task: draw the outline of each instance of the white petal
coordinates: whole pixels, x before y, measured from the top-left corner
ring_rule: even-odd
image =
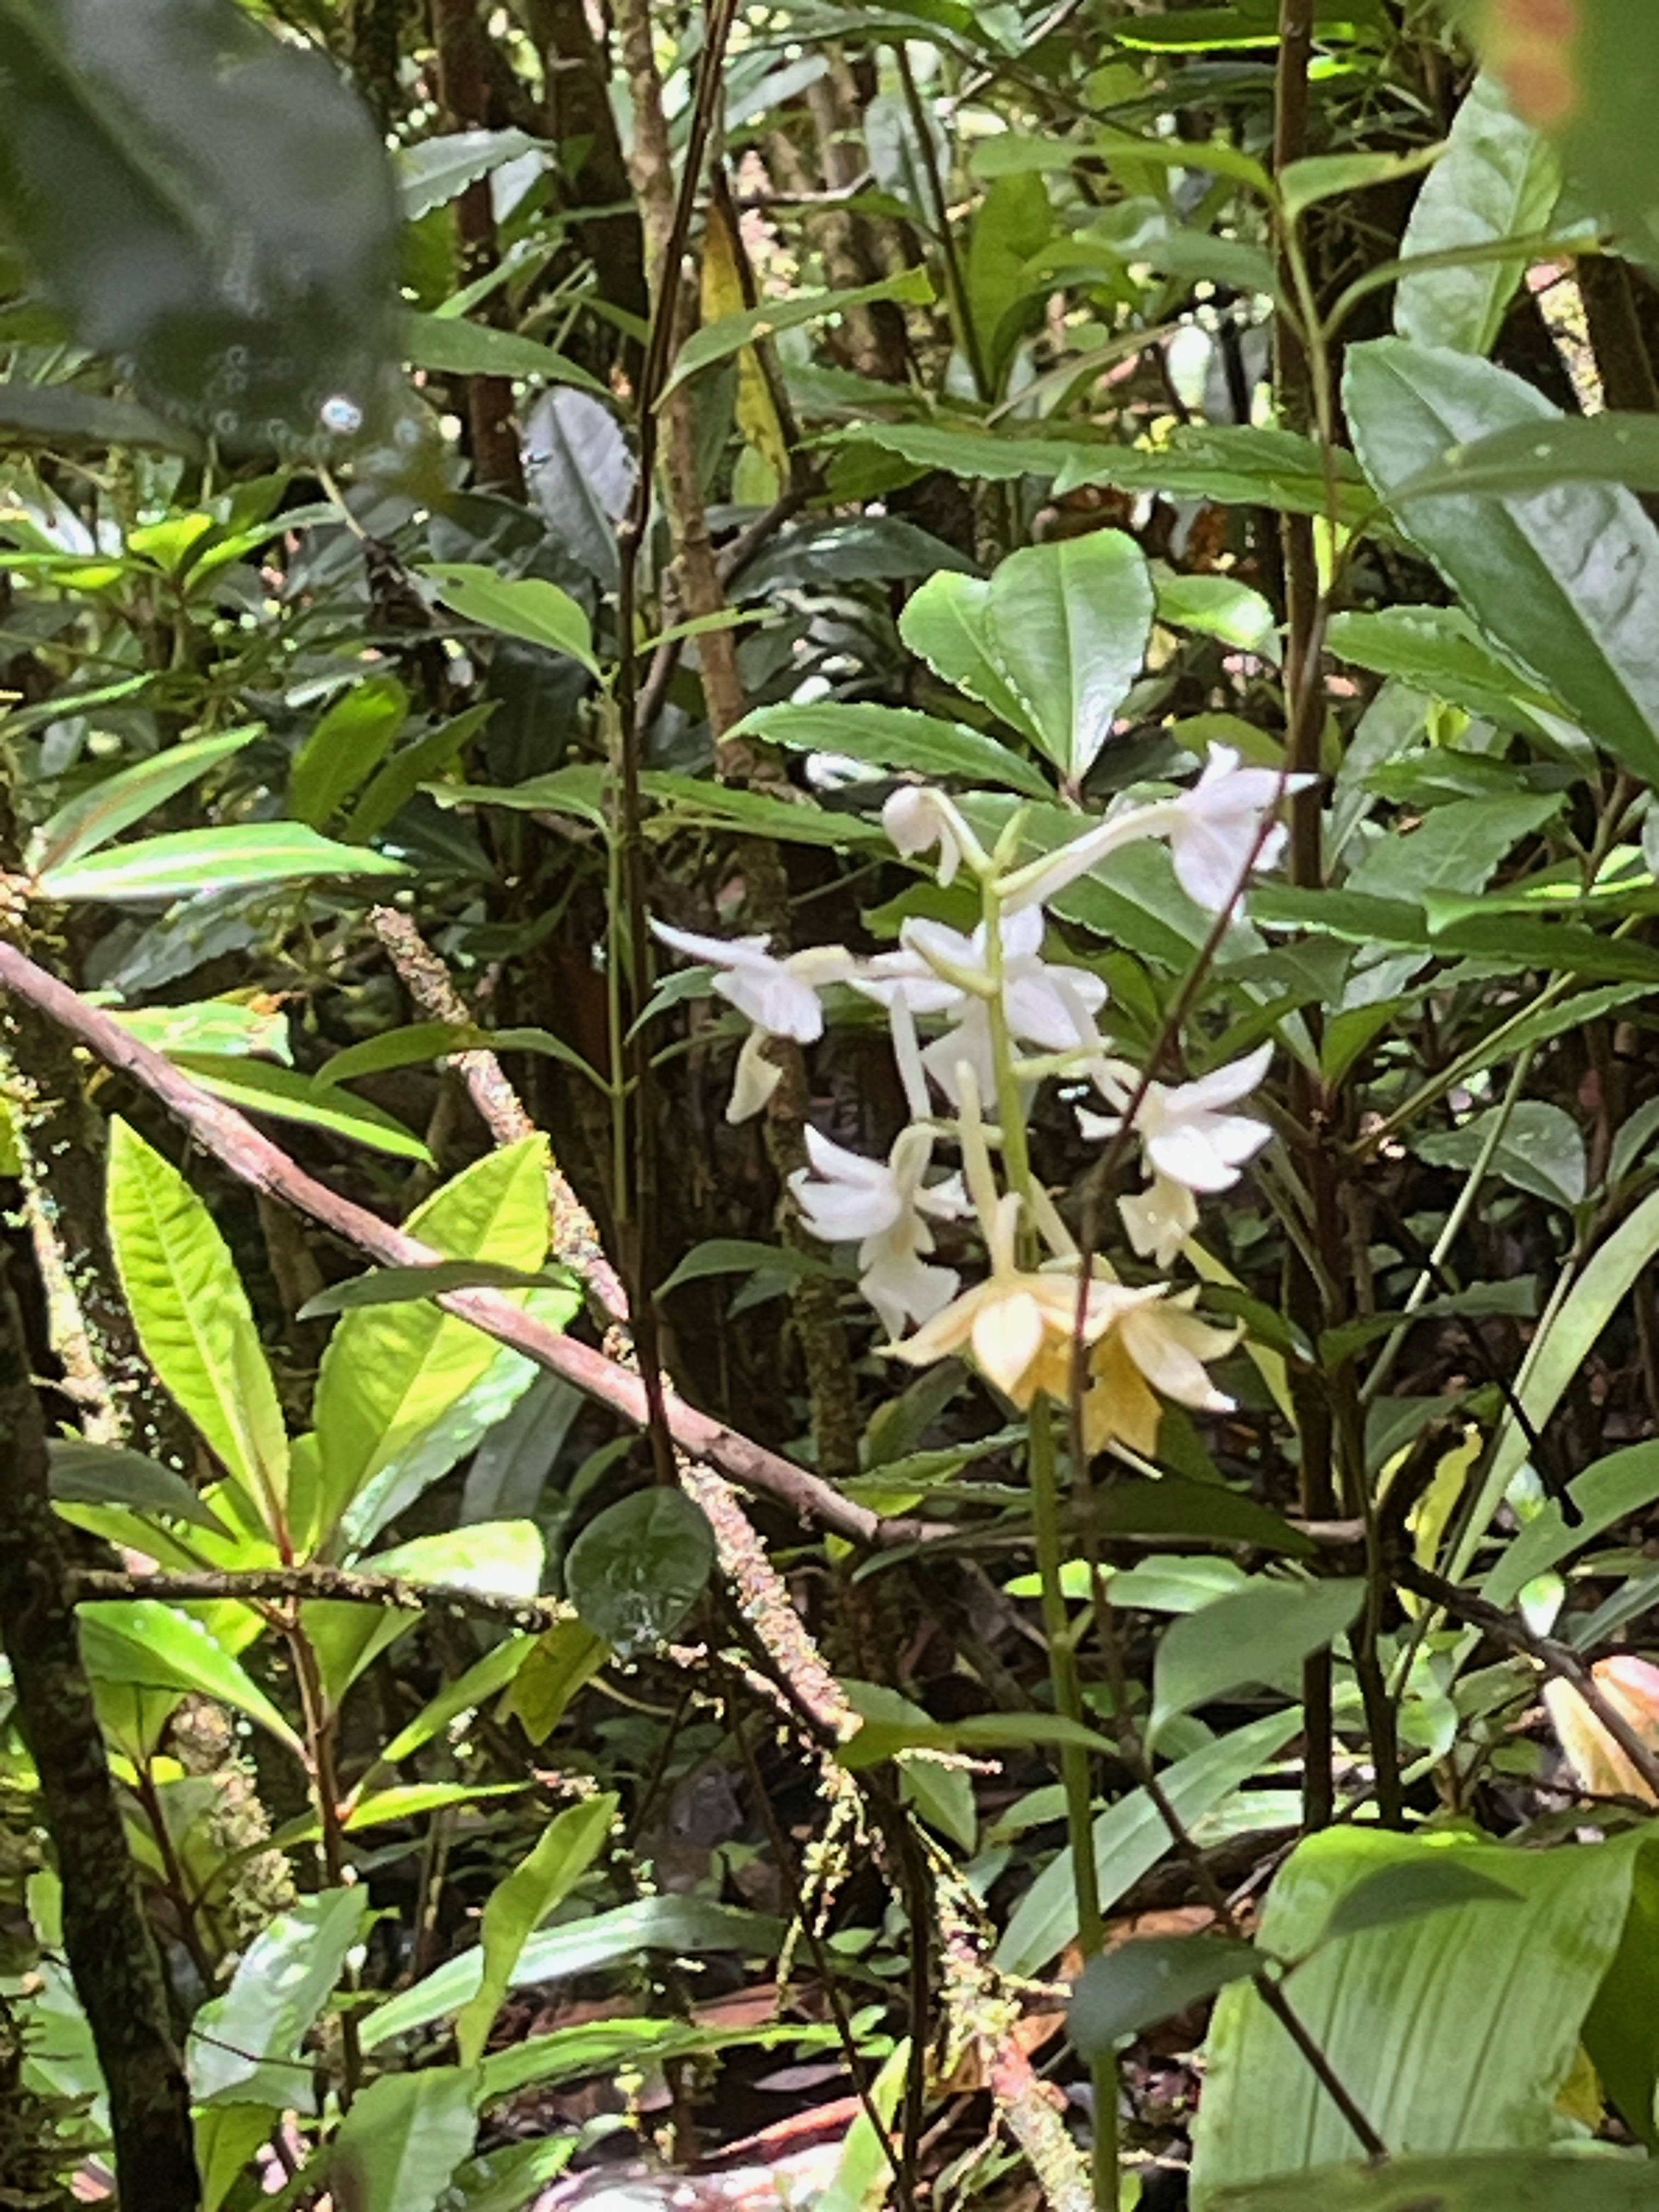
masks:
[[[860,1291],[877,1311],[892,1340],[900,1337],[908,1320],[921,1324],[944,1311],[956,1294],[960,1277],[951,1269],[927,1264],[915,1255],[887,1251],[860,1277]]]
[[[1237,1179],[1237,1171],[1218,1154],[1201,1127],[1195,1124],[1177,1122],[1146,1135],[1143,1139],[1146,1155],[1157,1173],[1197,1193],[1215,1193],[1231,1187]]]
[[[1133,1251],[1164,1269],[1171,1266],[1197,1224],[1198,1208],[1193,1194],[1183,1186],[1158,1176],[1146,1191],[1119,1199],[1119,1209]]]
[[[1211,1109],[1231,1104],[1254,1091],[1265,1078],[1272,1060],[1273,1048],[1269,1042],[1241,1059],[1218,1068],[1188,1084],[1177,1087],[1182,1100],[1194,1107]]]
[[[985,1376],[1011,1395],[1038,1353],[1044,1333],[1043,1316],[1036,1301],[1027,1291],[1013,1290],[985,1303],[973,1322],[972,1343],[975,1359]]]
[[[781,1070],[764,1054],[766,1032],[755,1028],[745,1040],[738,1058],[733,1091],[725,1115],[728,1124],[737,1124],[751,1117],[764,1108],[781,1080]]]

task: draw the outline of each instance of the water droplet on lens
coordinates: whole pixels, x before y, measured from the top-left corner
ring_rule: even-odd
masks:
[[[227,409],[216,412],[213,419],[215,430],[221,435],[228,437],[236,434],[240,426],[240,416],[233,410]]]
[[[319,410],[319,418],[324,428],[334,434],[349,435],[362,428],[364,419],[363,410],[354,401],[345,395],[335,394],[325,400]]]

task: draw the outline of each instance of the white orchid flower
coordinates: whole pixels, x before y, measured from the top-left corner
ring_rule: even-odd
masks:
[[[1187,1186],[1157,1175],[1149,1187],[1138,1194],[1122,1195],[1118,1201],[1119,1212],[1133,1249],[1140,1257],[1149,1259],[1162,1270],[1170,1268],[1196,1227],[1199,1216],[1196,1198]]]
[[[1254,1091],[1264,1079],[1273,1054],[1270,1043],[1190,1083],[1174,1085],[1150,1082],[1135,1109],[1133,1125],[1153,1174],[1195,1193],[1212,1194],[1232,1187],[1244,1164],[1270,1139],[1271,1128],[1253,1118],[1225,1110]],[[1077,1118],[1081,1133],[1091,1141],[1109,1138],[1121,1127],[1121,1115],[1100,1115],[1079,1108]],[[1126,1103],[1128,1093],[1114,1063],[1106,1062],[1096,1071],[1096,1082]]]
[[[1212,914],[1220,914],[1235,899],[1250,871],[1272,866],[1282,853],[1288,833],[1281,823],[1262,829],[1284,799],[1317,781],[1309,775],[1283,775],[1269,769],[1242,767],[1237,750],[1212,744],[1199,783],[1162,805],[1176,877],[1190,898]]]
[[[927,1219],[959,1219],[971,1212],[958,1175],[929,1187],[922,1180],[932,1162],[933,1132],[912,1124],[901,1133],[885,1162],[872,1160],[845,1150],[809,1127],[805,1133],[811,1166],[792,1174],[789,1183],[810,1233],[827,1243],[858,1241],[861,1292],[879,1316],[891,1339],[899,1337],[908,1320],[923,1323],[949,1304],[960,1283],[956,1270],[926,1263],[935,1243]]]
[[[919,1063],[955,1105],[962,1102],[961,1067],[971,1067],[981,1097],[994,1097],[997,1082],[989,1006],[995,995],[985,924],[969,936],[936,921],[913,919],[902,927],[900,951],[878,956],[854,981],[856,988],[891,1008],[901,996],[910,1015],[946,1015],[952,1025],[920,1053]],[[1095,1018],[1108,997],[1105,982],[1085,969],[1042,961],[1040,951],[1045,924],[1039,907],[1004,916],[1001,925],[1001,1003],[1007,1030],[1017,1044],[1052,1054],[1098,1048],[1100,1039]],[[906,1047],[896,1027],[896,1043],[902,1062]]]
[[[787,1036],[805,1043],[817,1040],[824,1027],[819,994],[831,983],[850,979],[855,964],[850,953],[838,946],[811,947],[781,958],[769,951],[766,938],[756,935],[722,940],[652,921],[653,933],[673,949],[718,969],[711,988],[747,1018],[753,1026],[739,1054],[736,1080],[726,1118],[736,1124],[763,1109],[781,1079],[781,1071],[767,1058],[764,1048],[769,1036]]]
[[[981,845],[951,798],[930,786],[906,785],[892,792],[883,808],[884,828],[896,850],[908,859],[938,846],[941,848],[938,878],[940,887],[948,887],[964,862],[975,875],[986,873],[991,866]]]

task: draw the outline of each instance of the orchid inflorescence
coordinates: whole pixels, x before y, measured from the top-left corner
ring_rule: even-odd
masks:
[[[1268,1045],[1186,1084],[1146,1080],[1099,1028],[1108,986],[1091,971],[1045,958],[1046,904],[1132,842],[1165,838],[1178,881],[1193,901],[1216,915],[1236,910],[1249,873],[1277,860],[1286,835],[1274,817],[1283,796],[1310,780],[1242,765],[1236,751],[1216,745],[1196,785],[1172,797],[1120,805],[1036,860],[1013,865],[1022,820],[1017,813],[989,852],[950,796],[927,785],[903,784],[883,808],[887,835],[906,858],[937,850],[939,884],[971,876],[981,893],[981,921],[970,934],[922,917],[905,921],[896,950],[863,959],[836,945],[775,956],[758,936],[720,939],[653,923],[665,944],[715,969],[712,988],[750,1021],[726,1117],[738,1122],[763,1109],[781,1077],[766,1048],[772,1036],[812,1042],[824,1032],[823,993],[844,985],[884,1009],[910,1117],[884,1162],[853,1153],[808,1127],[809,1166],[789,1177],[805,1227],[826,1243],[857,1243],[860,1290],[888,1331],[891,1356],[921,1367],[961,1351],[1018,1407],[1069,1398],[1080,1342],[1084,1364],[1083,1439],[1091,1452],[1115,1440],[1144,1455],[1155,1449],[1161,1396],[1203,1411],[1231,1409],[1206,1370],[1237,1339],[1192,1313],[1197,1290],[1122,1283],[1103,1255],[1090,1255],[1085,1287],[1079,1248],[1030,1164],[1026,1120],[1037,1083],[1049,1077],[1091,1085],[1106,1110],[1076,1109],[1082,1135],[1112,1139],[1127,1124],[1139,1145],[1146,1187],[1118,1202],[1131,1248],[1167,1273],[1197,1224],[1199,1199],[1229,1188],[1271,1133],[1264,1123],[1237,1110],[1266,1076]],[[990,1262],[985,1277],[963,1291],[959,1271],[935,1261],[935,1223],[976,1220]],[[935,1149],[947,1142],[957,1150],[961,1171],[933,1177]]]

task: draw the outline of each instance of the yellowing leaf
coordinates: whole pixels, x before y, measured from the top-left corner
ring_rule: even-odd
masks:
[[[788,479],[789,458],[787,437],[763,368],[754,345],[745,344],[737,353],[736,425],[746,445],[770,466],[780,490]],[[725,208],[717,201],[708,208],[704,234],[701,286],[702,314],[705,325],[744,312],[749,307],[742,279],[738,246]],[[769,326],[757,323],[754,334],[765,335]]]

